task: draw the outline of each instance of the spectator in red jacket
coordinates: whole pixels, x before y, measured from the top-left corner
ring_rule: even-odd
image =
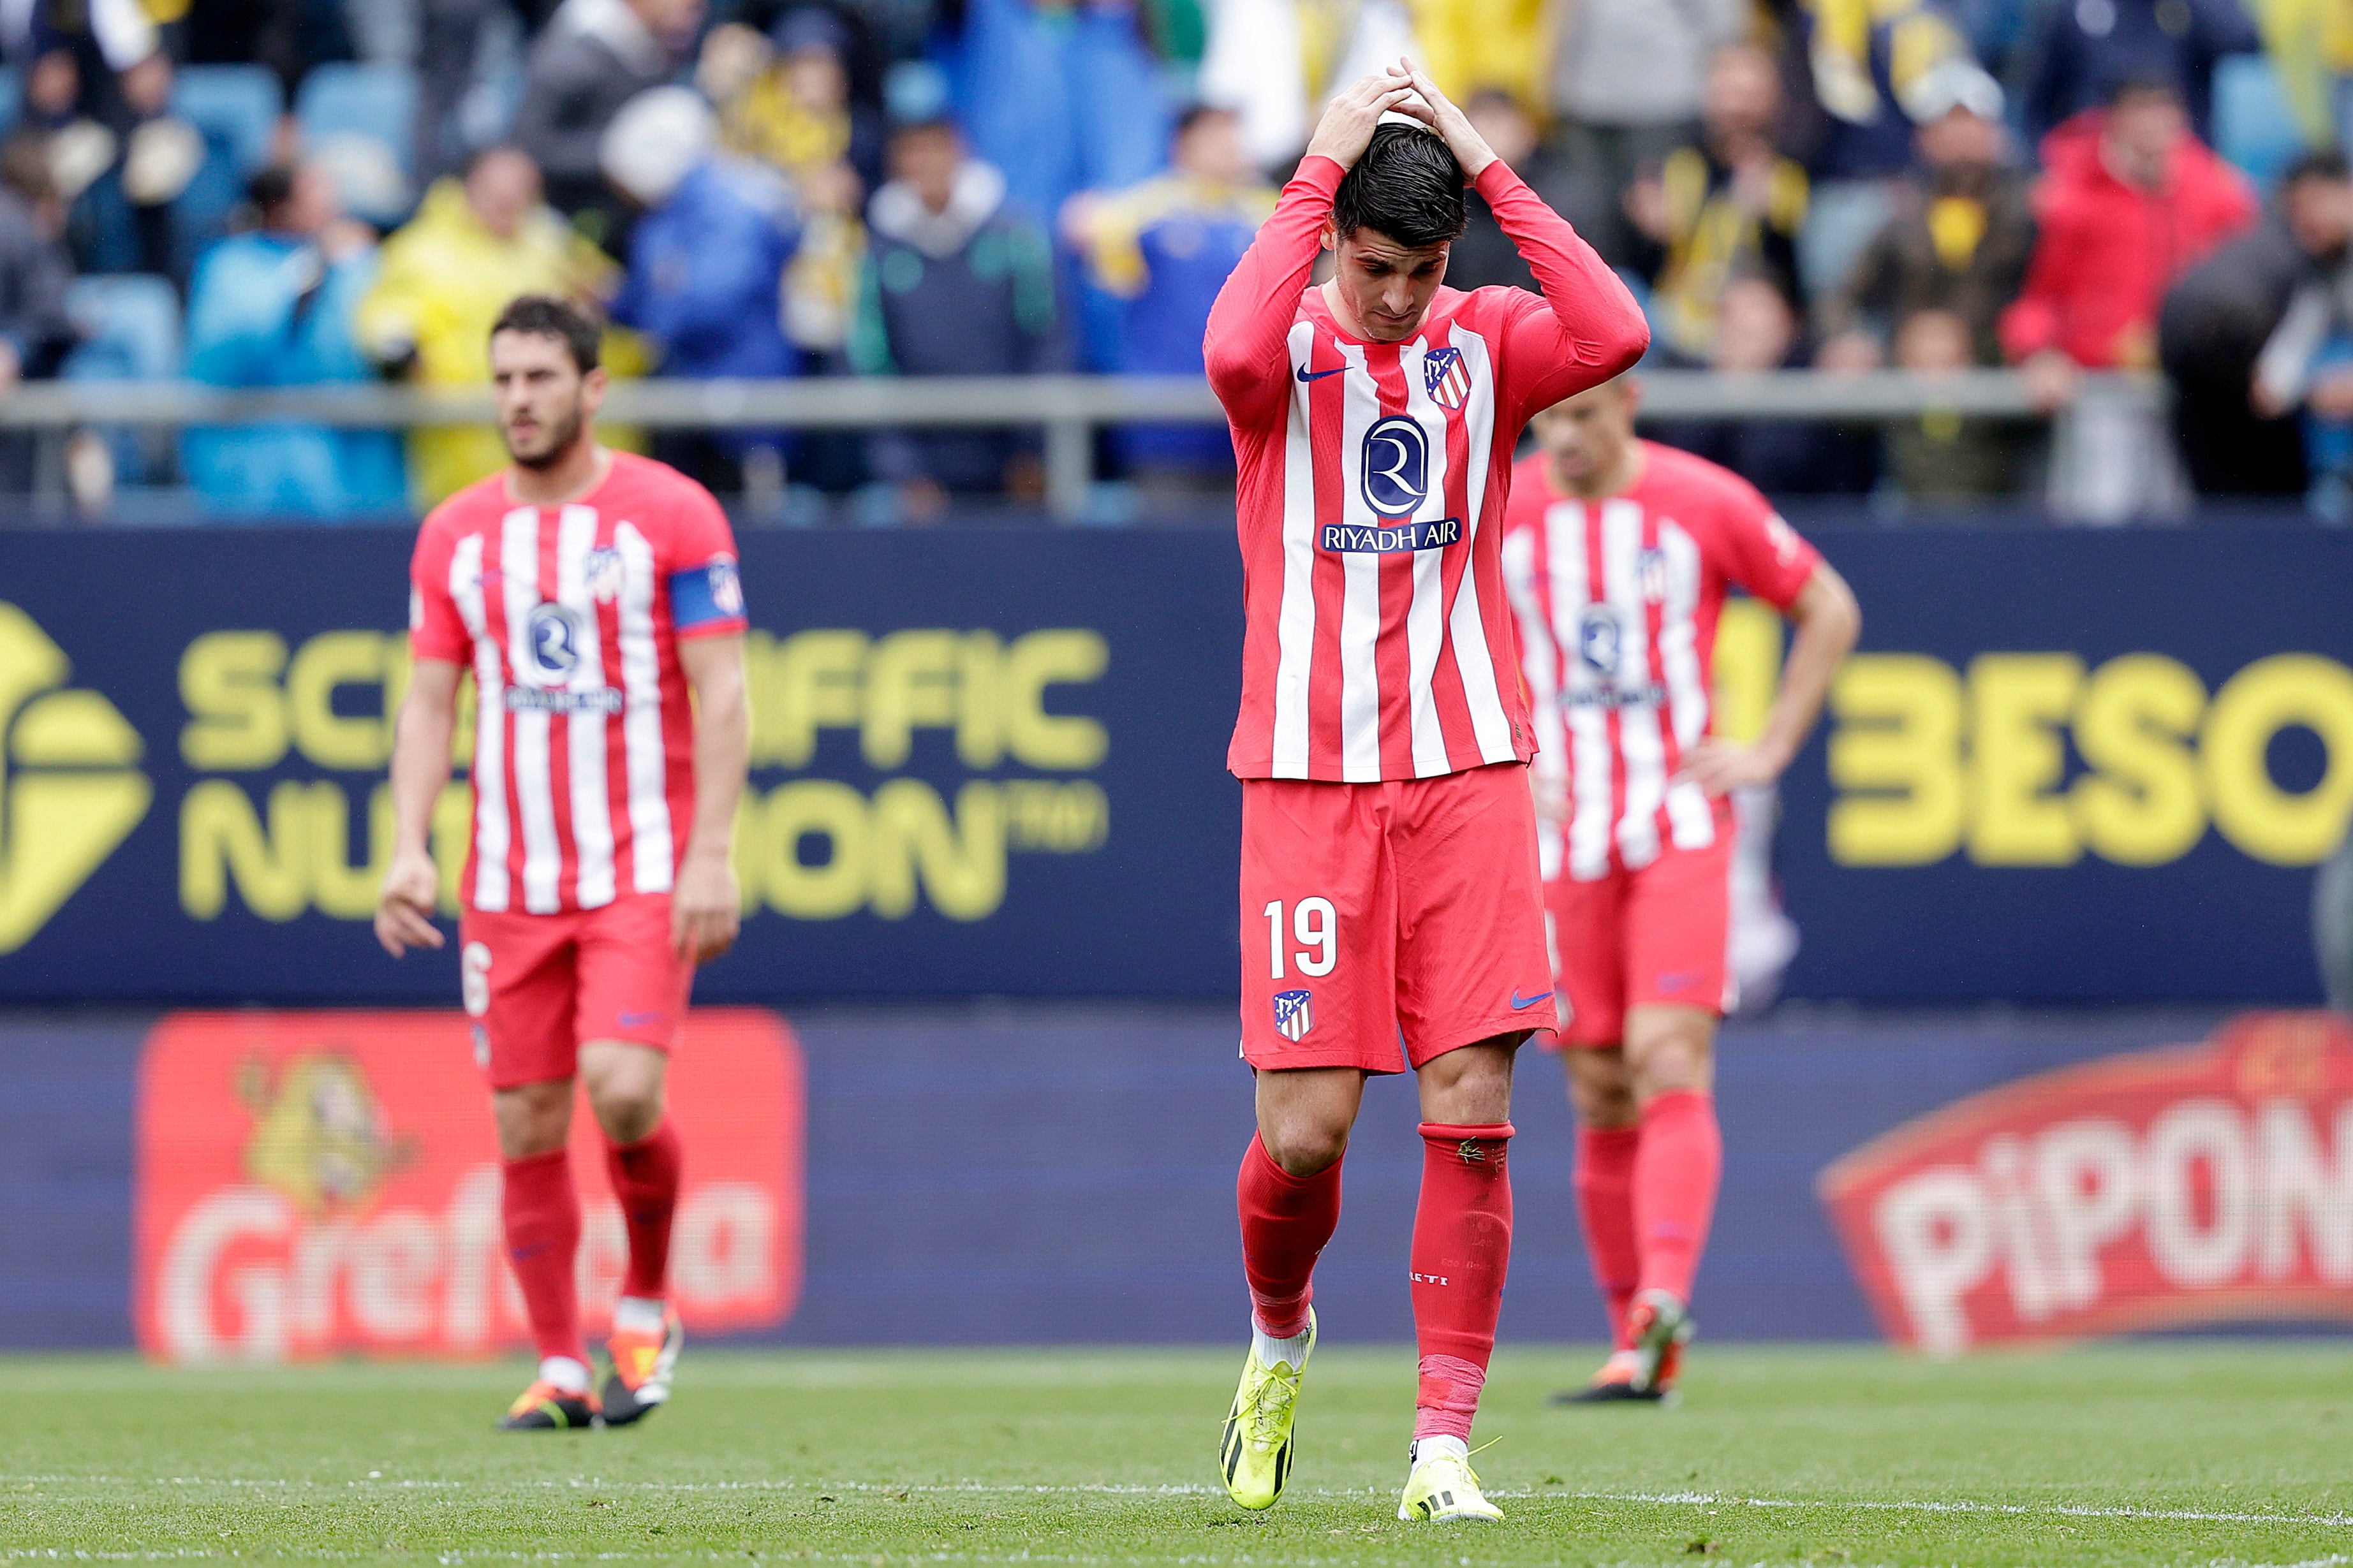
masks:
[[[2038,405],[2051,408],[2071,398],[2079,369],[2142,369],[2156,364],[2155,321],[2168,287],[2221,243],[2253,224],[2259,207],[2244,179],[2191,134],[2177,85],[2145,77],[2124,81],[2112,93],[2106,109],[2081,112],[2052,131],[2042,145],[2045,174],[2034,201],[2040,233],[2021,297],[2002,314],[1999,331],[2005,354],[2023,370]]]

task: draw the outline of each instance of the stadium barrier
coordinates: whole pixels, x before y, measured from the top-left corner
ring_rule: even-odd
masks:
[[[654,380],[615,383],[605,409],[608,420],[650,429],[868,429],[889,426],[1036,427],[1042,431],[1048,511],[1067,521],[1085,515],[1099,430],[1135,423],[1223,424],[1225,416],[1202,378],[1060,375],[959,378],[833,378],[795,381]],[[2105,374],[2086,377],[2074,401],[2053,413],[2038,408],[2015,371],[1986,369],[1932,375],[1895,371],[1831,374],[1803,370],[1743,374],[1665,370],[1644,372],[1644,419],[1793,419],[1867,423],[1948,416],[2052,423],[2047,499],[2056,514],[2068,517],[2099,507],[2115,454],[2082,430],[2124,415],[2146,417],[2163,410],[2169,394],[2156,377]],[[230,391],[180,382],[131,383],[42,382],[21,384],[0,399],[0,428],[36,432],[41,443],[35,466],[37,510],[56,516],[66,512],[65,437],[84,426],[185,427],[288,421],[341,427],[399,429],[486,424],[492,416],[490,395],[375,384]]]
[[[2353,1039],[2343,1020],[2307,1013],[2224,1017],[2211,1011],[1885,1013],[1788,1008],[1726,1027],[1718,1094],[1727,1148],[1722,1205],[1694,1306],[1710,1339],[1888,1339],[1934,1352],[2137,1331],[2353,1317]],[[1230,1342],[1246,1312],[1232,1210],[1233,1172],[1250,1125],[1250,1086],[1223,1009],[1121,1006],[872,1012],[700,1012],[679,1059],[674,1114],[691,1152],[675,1247],[678,1289],[697,1334],[831,1345],[1064,1341],[1073,1321],[1105,1342]],[[490,1126],[459,1013],[446,1011],[0,1018],[0,1188],[11,1195],[0,1259],[0,1348],[131,1345],[169,1361],[274,1361],[337,1354],[474,1356],[519,1347],[522,1321],[497,1258]],[[1422,1162],[1409,1082],[1377,1080],[1348,1156],[1346,1208],[1316,1276],[1324,1333],[1339,1341],[1409,1339],[1404,1249]],[[1556,1066],[1530,1054],[1514,1105],[1514,1255],[1501,1330],[1505,1342],[1599,1340],[1602,1326],[1574,1219],[1571,1127]],[[574,1166],[589,1189],[582,1279],[592,1315],[612,1292],[619,1252],[598,1158],[581,1148]]]
[[[2353,534],[2255,527],[2196,531],[1816,530],[1864,605],[1863,650],[1840,676],[1823,727],[1784,779],[1775,869],[1802,941],[1782,994],[1884,1003],[2307,1003],[2319,997],[2306,921],[2314,868],[2338,845],[2353,804]],[[1205,531],[747,532],[754,772],[736,834],[746,917],[742,943],[699,982],[705,1003],[1005,996],[1230,1001],[1236,988],[1238,787],[1220,769],[1237,699],[1240,577],[1231,540]],[[406,530],[0,532],[0,1005],[447,1005],[459,994],[455,951],[386,960],[367,927],[388,842],[388,716],[406,679]],[[1725,731],[1752,733],[1771,698],[1783,637],[1770,613],[1736,601],[1718,645]],[[465,851],[467,796],[453,781],[436,824],[448,891]]]

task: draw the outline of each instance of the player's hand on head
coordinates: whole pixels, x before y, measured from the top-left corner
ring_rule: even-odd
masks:
[[[386,873],[375,921],[375,931],[380,943],[396,958],[411,948],[438,949],[444,945],[444,935],[431,921],[438,899],[439,880],[438,866],[428,854],[414,851],[396,856]]]
[[[1402,58],[1388,69],[1392,79],[1408,83],[1423,112],[1415,115],[1438,132],[1461,165],[1466,177],[1474,181],[1488,164],[1496,161],[1496,154],[1458,106],[1444,95],[1426,72],[1409,58]]]
[[[672,895],[672,944],[681,959],[697,963],[709,962],[727,952],[737,937],[740,921],[740,893],[733,868],[724,857],[691,855],[681,867]]]
[[[1365,151],[1383,114],[1396,110],[1427,121],[1430,110],[1418,100],[1413,84],[1392,67],[1368,76],[1335,95],[1326,105],[1306,154],[1329,158],[1345,168],[1353,166]]]
[[[1696,784],[1710,796],[1724,796],[1737,788],[1773,784],[1784,770],[1787,761],[1769,754],[1762,747],[1732,743],[1716,738],[1703,742],[1685,755],[1674,781]]]

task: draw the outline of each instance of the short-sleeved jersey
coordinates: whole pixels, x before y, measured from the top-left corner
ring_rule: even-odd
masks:
[[[1618,374],[1643,352],[1648,329],[1626,288],[1582,239],[1499,161],[1482,171],[1476,185],[1543,284],[1543,298],[1515,289],[1439,289],[1416,333],[1405,342],[1364,342],[1343,329],[1310,278],[1343,169],[1330,159],[1308,157],[1220,293],[1207,329],[1208,374],[1228,414],[1239,468],[1238,516],[1247,606],[1242,700],[1228,758],[1235,775],[1359,783],[1425,777],[1526,759],[1535,747],[1519,683],[1496,554],[1513,450],[1525,420],[1535,410]]]
[[[617,451],[605,481],[582,500],[555,508],[514,503],[500,473],[445,500],[423,523],[412,561],[411,640],[413,656],[471,665],[478,687],[472,847],[460,886],[464,904],[476,910],[550,913],[602,907],[622,893],[668,893],[691,824],[694,798],[692,721],[678,639],[744,631],[746,624],[731,525],[708,490],[659,462]]]
[[[1820,558],[1748,483],[1715,464],[1645,440],[1640,479],[1627,491],[1595,502],[1564,498],[1553,490],[1541,453],[1517,465],[1502,552],[1504,580],[1515,615],[1542,753],[1537,765],[1565,772],[1570,813],[1564,825],[1546,824],[1540,842],[1545,872],[1586,880],[1649,864],[1665,843],[1694,849],[1714,843],[1719,826],[1715,807],[1696,784],[1673,782],[1684,755],[1712,731],[1712,653],[1726,589],[1735,584],[1782,610],[1798,596]]]

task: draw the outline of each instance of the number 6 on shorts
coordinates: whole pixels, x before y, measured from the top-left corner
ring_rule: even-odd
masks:
[[[1326,898],[1313,897],[1300,900],[1293,909],[1293,939],[1303,946],[1321,950],[1314,955],[1300,950],[1289,955],[1302,974],[1318,978],[1332,973],[1336,962],[1337,919],[1335,908]],[[1278,981],[1287,978],[1282,901],[1270,901],[1262,912],[1269,921],[1271,978]]]

